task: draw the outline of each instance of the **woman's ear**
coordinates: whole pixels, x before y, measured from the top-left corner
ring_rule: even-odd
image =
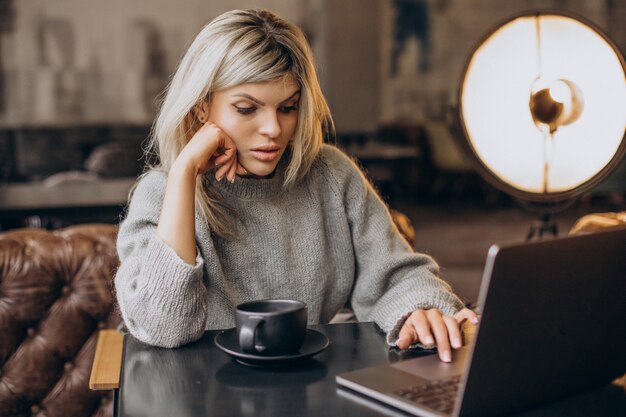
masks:
[[[197,104],[194,108],[194,112],[196,117],[199,122],[203,124],[207,122],[208,120],[209,112],[210,108],[209,103],[205,100],[201,101],[203,102]]]

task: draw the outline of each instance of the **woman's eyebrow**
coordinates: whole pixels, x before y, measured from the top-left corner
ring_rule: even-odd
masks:
[[[239,93],[231,95],[234,97],[240,97],[248,99],[256,103],[261,106],[264,106],[266,103],[248,94],[244,93]],[[300,94],[301,90],[299,89],[296,91],[287,98],[286,99],[281,101],[281,103],[288,101],[292,99],[299,94]]]
[[[266,105],[265,104],[265,103],[250,95],[245,93],[239,93],[231,95],[234,97],[242,97],[250,100],[262,106]]]
[[[295,97],[300,94],[301,90],[299,89],[298,89],[290,96],[281,102],[282,103],[286,102],[293,99]]]

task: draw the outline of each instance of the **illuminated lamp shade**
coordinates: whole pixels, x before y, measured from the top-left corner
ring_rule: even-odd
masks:
[[[596,185],[612,171],[623,157],[626,147],[624,135],[626,127],[626,84],[624,59],[616,46],[600,29],[578,17],[560,12],[543,11],[522,14],[508,20],[485,37],[471,54],[462,76],[459,91],[459,118],[470,153],[477,161],[482,175],[495,186],[520,200],[539,205],[569,201]]]

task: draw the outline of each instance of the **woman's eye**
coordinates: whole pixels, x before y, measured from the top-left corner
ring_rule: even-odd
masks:
[[[283,113],[287,113],[298,110],[296,105],[291,105],[293,106],[283,106],[279,107],[279,111]]]
[[[237,112],[244,115],[248,115],[253,113],[256,109],[257,108],[253,106],[249,107],[243,107],[235,106]]]

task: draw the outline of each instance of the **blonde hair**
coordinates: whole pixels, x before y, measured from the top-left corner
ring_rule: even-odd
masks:
[[[201,126],[194,113],[194,107],[205,99],[210,102],[212,93],[245,83],[272,81],[289,74],[293,75],[301,90],[297,127],[288,152],[283,155],[289,159],[285,175],[284,186],[288,188],[307,173],[321,149],[324,135],[333,128],[329,108],[322,94],[315,68],[312,52],[301,29],[266,10],[233,10],[217,17],[205,26],[196,37],[182,59],[171,81],[151,133],[149,148],[158,155],[159,164],[148,168],[168,172],[184,147]],[[211,232],[221,236],[232,236],[227,208],[217,193],[206,187],[205,182],[199,177],[196,183],[195,203],[196,211],[209,225]]]

